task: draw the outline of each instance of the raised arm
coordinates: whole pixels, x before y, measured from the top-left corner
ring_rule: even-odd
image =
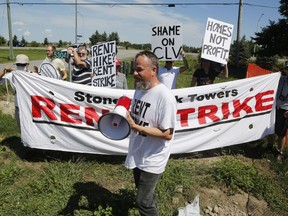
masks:
[[[186,54],[184,50],[182,48],[180,55],[181,53],[184,65],[180,67],[180,73],[181,73],[187,70],[189,67],[186,57]]]

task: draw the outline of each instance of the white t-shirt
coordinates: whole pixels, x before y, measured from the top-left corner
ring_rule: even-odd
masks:
[[[163,66],[161,68],[160,66],[158,73],[158,77],[159,81],[165,85],[169,88],[172,89],[176,89],[176,85],[178,76],[180,72],[180,68],[178,67],[173,67],[169,70],[167,70],[167,68]]]
[[[147,127],[164,129],[175,128],[176,116],[176,101],[174,96],[168,88],[162,84],[159,84],[151,89],[144,91],[136,90],[132,101],[131,110],[131,115],[136,124]],[[150,136],[142,135],[131,130],[128,153],[126,158],[125,165],[127,168],[132,169],[136,167],[144,171],[157,174],[163,173],[164,171],[170,155],[172,139],[168,140]]]

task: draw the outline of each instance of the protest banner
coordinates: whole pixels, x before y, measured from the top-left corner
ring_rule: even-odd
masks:
[[[181,51],[183,42],[182,41],[182,25],[180,24],[176,24],[172,25],[158,25],[152,26],[151,31],[151,36],[152,52],[157,56],[160,61],[171,61],[179,59],[180,56],[181,58],[180,51]]]
[[[91,47],[91,54],[92,58],[91,59],[93,76],[91,85],[95,87],[116,87],[116,43],[115,41],[111,41],[109,42],[105,42],[98,44],[95,45]]]
[[[233,26],[234,25],[210,18],[208,18],[206,27],[205,32],[204,39],[202,47],[201,58],[207,59],[216,62],[223,64],[226,64],[229,57],[229,54],[231,42],[233,31]]]
[[[21,139],[24,145],[33,148],[110,155],[122,155],[127,153],[129,137],[122,140],[111,140],[101,134],[98,128],[98,120],[104,114],[113,110],[119,98],[124,95],[132,100],[134,90],[125,90],[109,88],[100,88],[72,83],[22,72],[13,73],[13,79],[16,89],[20,113]],[[172,90],[177,102],[177,119],[175,129],[175,136],[171,150],[172,154],[186,153],[206,150],[254,141],[274,133],[275,113],[275,99],[280,73],[271,74],[233,81],[205,86],[201,86]]]

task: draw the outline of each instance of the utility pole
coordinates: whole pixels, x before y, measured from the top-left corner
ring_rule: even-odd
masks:
[[[77,43],[77,15],[78,11],[77,10],[77,0],[75,0],[75,43]]]
[[[13,44],[12,31],[11,19],[10,8],[10,0],[7,0],[7,12],[8,22],[9,38],[9,58],[10,60],[14,60]]]
[[[265,13],[262,13],[257,22],[256,33],[258,32],[259,22],[262,17],[264,14]],[[253,57],[255,57],[256,49],[256,42],[254,45],[253,53]]]
[[[236,50],[236,57],[235,55],[236,67],[240,66],[239,65],[239,60],[240,44],[240,35],[241,31],[242,19],[242,10],[243,4],[242,0],[239,0],[239,5],[238,16],[237,33]]]

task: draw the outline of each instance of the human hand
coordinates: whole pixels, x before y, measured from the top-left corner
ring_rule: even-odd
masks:
[[[67,53],[71,55],[72,54],[73,54],[75,50],[71,47],[68,47],[67,52]]]
[[[135,122],[131,116],[129,111],[126,111],[126,119],[131,128],[131,129],[135,130],[136,123]]]
[[[38,67],[37,66],[33,66],[33,72],[38,73]]]

